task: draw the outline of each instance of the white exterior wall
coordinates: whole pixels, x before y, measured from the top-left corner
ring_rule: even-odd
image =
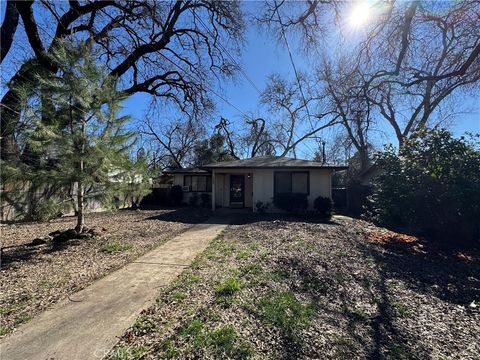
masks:
[[[255,204],[259,201],[270,204],[268,210],[269,211],[276,211],[277,209],[273,207],[274,185],[274,171],[282,171],[284,170],[266,169],[253,170],[253,207],[255,211]],[[315,199],[319,196],[327,197],[331,198],[331,176],[332,170],[328,169],[312,169],[308,170],[292,168],[284,171],[308,171],[309,173],[310,193],[308,197],[308,209],[313,210],[313,204]]]
[[[269,211],[277,211],[273,206],[274,186],[274,171],[309,171],[309,176],[310,192],[308,199],[309,209],[313,211],[313,202],[319,196],[327,197],[331,198],[331,178],[332,170],[328,169],[292,169],[287,170],[265,169],[229,169],[219,173],[215,170],[214,192],[215,190],[214,199],[216,207],[230,207],[230,174],[245,174],[245,207],[252,207],[255,212],[256,202],[261,201],[265,204],[269,204]],[[175,174],[173,184],[183,186],[184,181],[183,174]],[[194,193],[184,192],[184,196],[183,201],[188,204],[190,196]],[[251,174],[250,179],[247,174]]]
[[[200,197],[203,192],[185,192],[184,190],[183,194],[183,198],[182,202],[186,204],[189,204],[190,197],[194,194],[197,194],[198,198],[198,202],[197,205],[200,205],[201,201]],[[174,174],[173,186],[174,185],[180,185],[182,188],[184,185],[184,174]],[[206,193],[211,194],[210,192],[206,192]]]

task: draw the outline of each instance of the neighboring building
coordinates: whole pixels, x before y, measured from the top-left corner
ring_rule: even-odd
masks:
[[[252,208],[254,212],[257,202],[270,205],[269,210],[275,210],[272,205],[275,194],[282,193],[304,193],[308,195],[309,208],[312,209],[314,200],[319,196],[332,198],[331,176],[334,171],[347,169],[347,166],[340,166],[326,165],[319,162],[282,157],[270,156],[264,156],[253,158],[208,164],[200,168],[178,169],[167,172],[174,176],[173,184],[182,186],[184,191],[184,202],[188,203],[190,197],[195,193],[210,193],[212,200],[212,210],[219,207],[242,208]]]

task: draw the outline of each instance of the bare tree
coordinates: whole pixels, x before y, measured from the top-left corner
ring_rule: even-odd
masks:
[[[275,154],[274,140],[271,135],[266,123],[265,119],[252,116],[246,116],[243,120],[244,124],[241,125],[242,130],[237,132],[231,127],[233,126],[232,122],[222,116],[220,120],[215,127],[215,131],[225,139],[226,145],[230,156],[235,159]]]
[[[325,86],[325,99],[328,103],[329,108],[336,113],[345,131],[358,154],[360,161],[360,171],[366,170],[370,164],[369,157],[369,150],[371,146],[369,140],[369,135],[373,122],[373,112],[371,103],[364,93],[362,87],[357,85],[361,82],[361,76],[356,69],[350,69],[347,61],[339,61],[335,66],[331,64],[325,63],[322,68],[317,74],[319,82],[323,82]]]
[[[238,2],[220,2],[183,0],[163,2],[126,0],[108,1],[79,1],[59,2],[48,0],[37,0],[37,6],[33,6],[34,1],[8,2],[2,29],[2,59],[15,59],[11,63],[15,69],[10,81],[10,88],[1,99],[2,159],[19,159],[19,150],[15,140],[17,133],[21,110],[14,88],[25,86],[34,82],[33,74],[43,71],[54,73],[59,69],[50,55],[58,42],[66,38],[87,38],[89,46],[99,51],[99,60],[107,66],[112,77],[120,78],[124,93],[130,94],[143,92],[172,102],[184,110],[199,111],[211,105],[207,95],[208,81],[213,76],[230,75],[235,67],[228,61],[221,40],[227,38],[231,50],[238,50],[243,28],[243,16]],[[16,68],[15,63],[21,60],[14,50],[16,36],[8,36],[18,30],[18,15],[21,19],[32,57]]]
[[[344,116],[343,124],[357,150],[369,144],[361,139],[372,128],[370,119],[380,115],[393,130],[400,145],[418,128],[431,125],[432,117],[453,94],[462,95],[475,90],[480,82],[480,34],[478,28],[480,1],[458,1],[447,4],[435,2],[413,0],[405,2],[395,1],[372,3],[372,10],[375,14],[363,40],[354,50],[343,51],[343,58],[353,59],[348,68],[337,67],[338,74],[332,74],[327,81],[327,89],[332,100],[346,109],[357,109],[355,116]],[[327,1],[310,1],[290,3],[281,1],[267,4],[263,15],[259,20],[276,31],[288,31],[297,33],[307,42],[318,42],[326,31],[323,25],[332,19],[327,14],[335,14],[337,21],[351,4],[347,2]],[[281,27],[273,14],[281,10],[285,17]],[[316,92],[321,94],[325,89],[325,85],[320,82]],[[350,90],[345,94],[344,81],[348,80]],[[351,75],[355,79],[355,83],[350,82]],[[349,75],[340,80],[345,72]]]
[[[155,150],[156,166],[160,165],[162,169],[169,168],[183,168],[192,164],[194,155],[193,153],[197,142],[205,137],[205,127],[193,118],[189,118],[185,121],[179,120],[164,125],[160,125],[149,118],[144,121],[144,125],[141,131],[142,134],[150,139]]]
[[[274,114],[278,114],[279,118],[272,124],[273,132],[272,137],[276,147],[280,148],[279,155],[284,156],[291,152],[296,156],[296,149],[299,144],[310,139],[317,139],[318,134],[323,130],[339,123],[339,118],[333,110],[325,109],[320,93],[313,97],[309,92],[304,99],[299,82],[293,81],[290,82],[277,75],[272,75],[266,88],[261,97],[260,101],[267,106],[269,111]],[[307,88],[306,79],[300,76],[300,81],[304,83],[302,88]],[[307,107],[315,108],[315,112],[311,117]]]

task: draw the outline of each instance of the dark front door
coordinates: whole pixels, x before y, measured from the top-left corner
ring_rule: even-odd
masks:
[[[244,207],[244,175],[230,175],[230,206],[233,207]]]

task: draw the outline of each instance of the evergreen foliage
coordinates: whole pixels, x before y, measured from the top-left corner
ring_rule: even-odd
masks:
[[[314,201],[314,207],[320,217],[328,219],[330,219],[332,215],[332,211],[333,205],[331,198],[319,196]]]
[[[435,239],[444,240],[453,245],[457,245],[461,241],[472,241],[479,238],[480,200],[480,148],[477,135],[472,142],[462,137],[457,139],[452,137],[451,133],[443,129],[422,129],[406,142],[398,155],[392,147],[387,147],[384,152],[377,155],[376,164],[382,169],[382,173],[374,179],[372,195],[369,199],[369,214],[374,220],[383,225],[398,226],[424,231]]]
[[[148,191],[147,180],[147,165],[144,159],[132,160],[129,152],[135,141],[135,133],[126,129],[129,116],[120,116],[121,104],[126,96],[116,90],[116,80],[106,75],[105,69],[96,64],[87,46],[81,42],[76,44],[61,43],[52,54],[52,59],[59,67],[59,71],[54,75],[37,74],[35,87],[16,89],[23,102],[23,115],[26,125],[23,142],[29,158],[25,164],[8,164],[7,178],[11,182],[26,181],[34,190],[46,187],[67,188],[70,199],[75,204],[78,216],[77,231],[82,231],[85,202],[93,198],[98,200],[106,207],[115,207],[123,196],[143,196]]]

